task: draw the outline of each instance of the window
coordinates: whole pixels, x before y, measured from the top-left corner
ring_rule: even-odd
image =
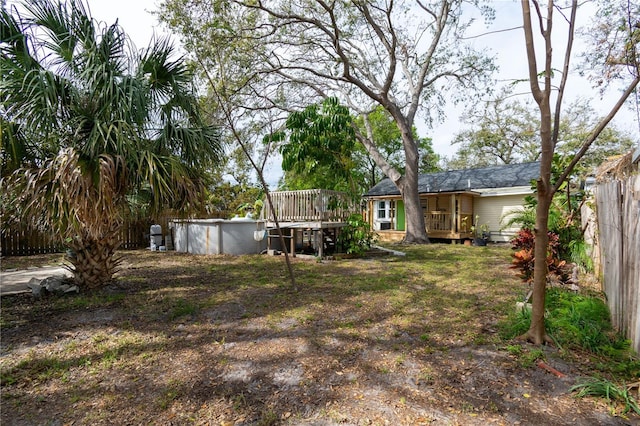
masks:
[[[378,219],[385,219],[387,216],[387,202],[385,201],[379,201],[378,204],[378,211],[377,215]]]

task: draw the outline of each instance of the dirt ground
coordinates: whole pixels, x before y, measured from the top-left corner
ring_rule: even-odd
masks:
[[[563,360],[554,348],[544,348],[546,364],[564,374],[561,378],[536,365],[526,365],[497,338],[497,311],[482,308],[483,297],[474,298],[479,314],[471,320],[439,309],[418,328],[405,317],[418,317],[416,310],[429,311],[429,298],[390,307],[399,291],[422,296],[427,284],[414,280],[390,289],[335,294],[328,286],[362,269],[388,268],[381,259],[343,261],[340,266],[296,260],[302,281],[318,283],[303,289],[304,298],[282,286],[258,285],[263,276],[257,273],[256,284],[233,285],[243,261],[217,258],[230,268],[212,268],[204,257],[167,255],[161,259],[140,255],[134,263],[129,259],[115,284],[98,296],[72,299],[64,303],[48,300],[33,302],[28,295],[3,298],[3,323],[0,359],[2,374],[1,425],[142,424],[173,425],[422,425],[640,425],[638,417],[613,417],[603,400],[577,399],[568,391],[579,377],[591,374],[584,366]],[[279,261],[269,260],[268,273],[286,280]],[[450,318],[451,335],[439,334],[435,324],[428,334],[429,321],[444,325]],[[478,330],[475,339],[464,338],[464,328]],[[248,272],[262,268],[262,264],[245,261]]]

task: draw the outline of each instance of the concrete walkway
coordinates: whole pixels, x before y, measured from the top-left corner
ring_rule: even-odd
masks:
[[[31,292],[27,285],[31,278],[35,278],[42,279],[53,276],[62,277],[71,277],[72,273],[66,269],[60,266],[44,266],[46,267],[32,268],[26,270],[6,271],[0,272],[0,296],[15,294],[26,293]]]

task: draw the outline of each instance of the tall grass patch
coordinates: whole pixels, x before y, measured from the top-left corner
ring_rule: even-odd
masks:
[[[632,411],[640,415],[640,407],[631,394],[630,390],[625,386],[619,386],[605,379],[597,378],[587,378],[572,387],[571,391],[576,393],[576,397],[594,396],[604,398],[609,404],[612,414],[617,415],[621,414],[624,415]]]
[[[572,351],[582,352],[585,357],[591,360],[600,371],[614,375],[620,380],[640,378],[640,360],[630,347],[630,342],[624,338],[612,328],[609,311],[603,299],[593,294],[579,294],[560,289],[551,289],[547,291],[545,310],[545,325],[547,332],[567,356]],[[523,334],[528,330],[530,323],[530,310],[523,309],[510,315],[502,325],[502,338],[511,339]]]

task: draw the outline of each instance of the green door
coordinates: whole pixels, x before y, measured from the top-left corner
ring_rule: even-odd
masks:
[[[402,200],[398,200],[397,202],[396,200],[396,230],[400,231],[404,231],[405,229],[405,214],[404,205]]]

